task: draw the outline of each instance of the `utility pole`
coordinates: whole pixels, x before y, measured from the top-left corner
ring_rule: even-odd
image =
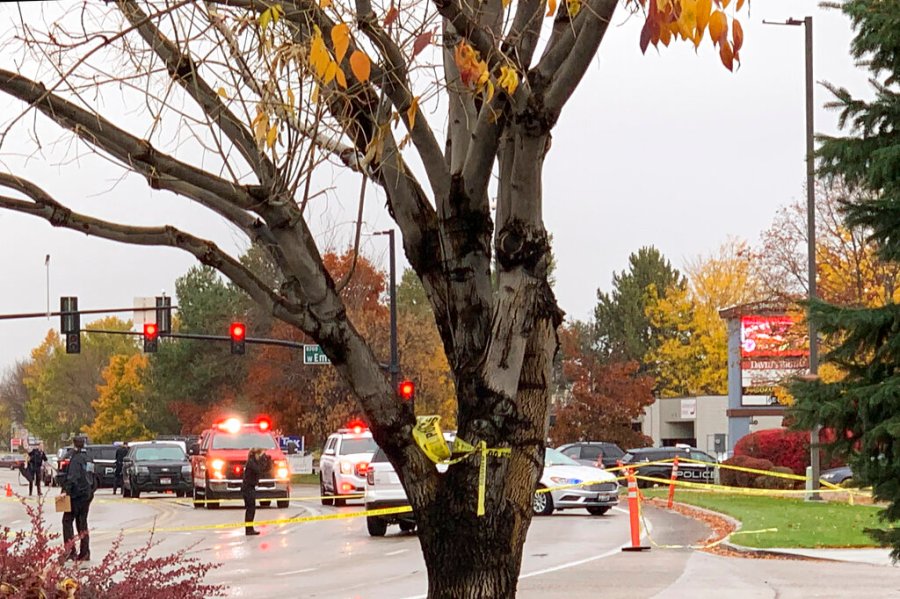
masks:
[[[373,233],[373,235],[387,235],[389,238],[389,287],[390,309],[390,361],[389,370],[391,378],[391,386],[396,394],[399,389],[399,366],[397,320],[396,291],[396,264],[395,233],[394,229],[387,230]]]
[[[796,26],[804,26],[805,32],[805,102],[806,124],[806,161],[808,264],[808,298],[811,303],[817,296],[816,232],[815,205],[815,173],[813,49],[813,22],[811,16],[806,16],[803,20],[791,18],[782,23],[763,22],[769,24]],[[811,493],[807,496],[807,500],[821,500],[821,495],[817,492],[820,487],[819,479],[821,470],[819,446],[821,426],[815,425],[810,433]],[[812,319],[808,317],[809,355],[809,373],[811,378],[816,378],[818,373],[818,349],[817,330]]]

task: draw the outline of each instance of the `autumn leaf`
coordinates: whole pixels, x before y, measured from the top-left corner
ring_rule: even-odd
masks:
[[[269,149],[273,148],[276,142],[277,138],[278,128],[277,124],[273,124],[269,129],[266,136],[266,144]]]
[[[712,9],[712,0],[698,0],[696,7],[696,25],[699,35],[701,39],[709,22]],[[699,44],[699,40],[696,40]]]
[[[396,20],[399,15],[399,12],[395,5],[392,4],[389,9],[385,17],[384,22],[384,27],[390,27]]]
[[[350,41],[350,35],[349,26],[345,23],[340,23],[332,28],[331,35],[334,51],[335,60],[339,63],[341,62],[346,54]]]
[[[676,23],[679,34],[685,39],[694,39],[694,32],[697,27],[697,10],[698,0],[682,0],[681,5],[681,12]]]
[[[323,80],[324,84],[327,85],[331,83],[334,79],[339,68],[336,62],[332,61],[328,65],[325,72]]]
[[[511,96],[515,93],[519,82],[518,74],[514,68],[506,66],[501,66],[501,74],[498,80],[498,85],[503,89]]]
[[[413,45],[413,49],[412,58],[414,58],[420,53],[431,43],[433,35],[433,31],[426,31],[416,37]]]
[[[711,16],[709,22],[709,33],[714,45],[723,42],[728,30],[727,18],[725,13],[720,10],[716,10]]]
[[[742,8],[745,2],[745,0],[737,0],[736,9],[736,11],[740,11]]]
[[[258,109],[256,116],[251,124],[251,126],[254,132],[254,137],[258,145],[262,146],[267,137],[269,129],[269,122],[268,115],[263,110]]]
[[[554,14],[556,10],[557,4],[556,0],[549,0],[548,3],[548,9],[546,15],[548,17],[552,17]]]
[[[338,66],[335,75],[335,79],[341,88],[346,89],[347,87],[347,82],[345,74],[343,70]]]
[[[323,78],[331,61],[327,48],[322,37],[321,32],[318,27],[314,27],[314,34],[311,43],[309,59],[318,78]]]
[[[731,44],[726,40],[722,40],[720,47],[720,57],[723,65],[731,71],[733,71],[734,54],[733,53]]]
[[[737,19],[733,19],[732,30],[733,41],[734,49],[734,53],[736,57],[743,45],[744,36],[741,24]]]
[[[295,102],[295,96],[291,89],[289,88],[286,93],[287,97],[287,105],[293,109]]]
[[[224,87],[219,87],[217,91],[217,94],[221,97],[225,99],[228,99],[228,95]]]
[[[319,7],[324,10],[325,9],[329,8],[332,4],[332,0],[319,0]]]
[[[644,22],[641,32],[640,37],[640,46],[641,52],[645,54],[649,44],[651,36],[650,20]]]
[[[409,130],[412,131],[415,125],[415,120],[419,102],[419,97],[417,96],[412,99],[410,106],[407,111],[408,123]]]
[[[371,68],[371,64],[367,55],[363,52],[359,50],[355,50],[351,55],[349,60],[352,73],[353,73],[357,80],[363,83],[369,80]]]
[[[457,46],[454,53],[455,62],[459,71],[461,80],[466,86],[480,90],[486,80],[489,76],[487,72],[487,67],[485,62],[479,60],[479,55],[466,41],[461,41]]]
[[[581,0],[566,0],[567,4],[567,10],[570,17],[573,18],[577,16],[581,9]],[[506,0],[508,4],[509,1],[510,0]]]
[[[729,6],[731,0],[721,0],[721,4],[723,9],[728,7],[728,4]]]

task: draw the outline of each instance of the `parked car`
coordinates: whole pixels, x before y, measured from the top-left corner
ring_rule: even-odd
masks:
[[[604,469],[583,465],[553,448],[546,448],[544,468],[538,486],[538,491],[549,488],[554,490],[534,493],[533,510],[536,515],[550,515],[555,511],[567,509],[585,509],[592,515],[603,515],[618,503],[618,484],[614,475]],[[557,489],[553,487],[566,487]]]
[[[123,496],[128,497],[139,498],[142,492],[174,492],[177,497],[183,497],[192,492],[193,486],[191,471],[191,463],[181,444],[173,441],[151,441],[130,447],[123,464],[124,481]]]
[[[367,469],[377,447],[370,431],[361,423],[350,423],[347,428],[342,428],[329,436],[319,463],[321,504],[339,506],[346,504],[346,498],[336,496],[365,493]]]
[[[821,472],[820,479],[832,484],[841,485],[853,481],[853,472],[849,466],[842,466],[840,467],[834,468]]]
[[[621,460],[625,453],[619,446],[614,443],[598,441],[582,441],[562,445],[556,448],[558,451],[580,463],[587,466],[597,466],[598,458],[601,458],[601,463],[604,468],[611,468],[616,466],[618,461]]]
[[[24,465],[25,461],[25,456],[21,454],[2,454],[0,457],[0,468],[8,468],[14,471]]]
[[[685,462],[679,462],[677,477],[691,482],[710,483],[714,481],[717,462],[716,458],[696,448],[683,446],[670,447],[629,449],[622,459],[624,465],[636,465],[635,471],[637,475],[662,479],[669,479],[672,471],[672,463],[644,465],[639,464],[666,460],[671,460],[676,456],[706,463],[700,464]],[[644,487],[651,486],[651,482],[638,479],[638,486]]]
[[[382,449],[378,448],[371,458],[366,473],[365,510],[370,510],[408,506],[409,504],[405,491],[395,470]],[[408,532],[413,531],[417,525],[412,511],[378,516],[367,516],[367,529],[370,535],[378,537],[385,535],[389,525],[398,524],[401,531]],[[455,439],[455,432],[444,432],[444,439],[450,447]],[[443,464],[436,464],[438,472],[446,472],[447,466]]]
[[[90,460],[93,464],[95,488],[113,488],[115,480],[115,455],[117,446],[109,444],[94,444],[84,446]],[[63,457],[59,459],[56,477],[56,483],[61,486],[61,481],[65,478],[71,458],[74,453],[74,447],[67,447],[59,452],[65,451]]]

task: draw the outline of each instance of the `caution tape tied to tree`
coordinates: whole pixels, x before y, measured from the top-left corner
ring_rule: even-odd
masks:
[[[440,425],[440,415],[430,415],[418,417],[412,432],[413,438],[428,458],[435,463],[448,465],[456,463],[476,454],[480,455],[478,487],[477,516],[483,516],[485,512],[484,503],[486,484],[486,461],[488,457],[509,457],[511,453],[511,448],[487,448],[485,441],[480,441],[476,447],[457,436],[450,448],[445,440]]]

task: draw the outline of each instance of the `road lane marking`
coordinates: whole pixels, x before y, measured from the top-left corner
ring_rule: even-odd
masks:
[[[385,553],[386,556],[391,556],[401,554],[409,551],[407,550],[409,549],[402,549],[394,551]]]
[[[315,571],[317,568],[305,568],[305,569],[276,573],[275,572],[274,576],[285,576]]]

